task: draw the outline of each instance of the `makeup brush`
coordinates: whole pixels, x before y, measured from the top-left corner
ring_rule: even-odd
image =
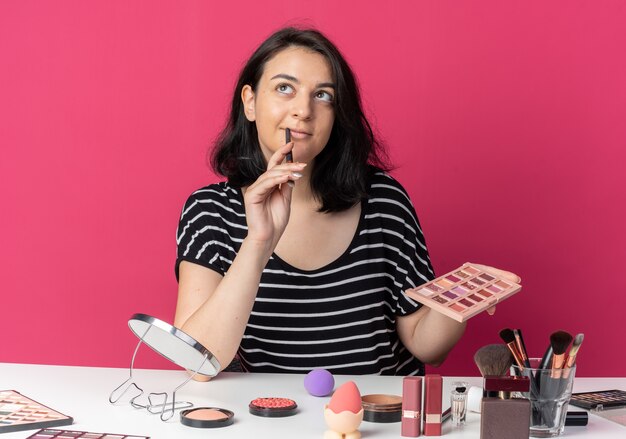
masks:
[[[571,349],[568,354],[567,359],[563,367],[562,378],[567,379],[569,376],[569,369],[574,365],[576,361],[576,357],[584,338],[584,333],[580,333],[575,336]]]
[[[290,143],[291,141],[291,133],[289,128],[286,128],[285,133],[286,140],[286,144]],[[292,163],[293,161],[293,156],[292,151],[289,151],[286,156],[286,162],[288,163]]]
[[[549,345],[544,354],[537,368],[538,370],[535,377],[535,384],[538,391],[540,391],[541,385],[541,378],[543,374],[541,371],[542,370],[548,369],[552,361],[553,352],[552,345]]]
[[[551,377],[554,378],[560,378],[561,373],[558,369],[562,368],[565,362],[565,353],[573,337],[565,331],[557,331],[550,335],[550,343],[554,353],[552,357],[551,370],[552,368]]]
[[[526,351],[521,334],[520,330],[516,329],[513,329],[513,330],[515,341],[523,363],[526,368],[530,369],[531,367]]]
[[[481,347],[477,350],[474,356],[474,360],[482,376],[500,376],[507,375],[510,368],[513,363],[513,356],[507,347],[500,344],[492,344]]]
[[[521,329],[517,329],[517,333],[519,334],[519,337],[521,344],[523,352],[525,353],[527,358],[528,358],[526,346],[524,340]]]
[[[538,369],[548,369],[552,361],[553,352],[552,345],[549,345],[544,354],[538,366]]]
[[[520,354],[517,349],[515,337],[513,330],[508,328],[504,328],[506,329],[501,330],[499,334],[502,340],[503,340],[513,356],[514,360],[522,372],[526,368]]]
[[[560,330],[551,334],[550,339],[550,344],[553,352],[550,373],[544,372],[541,373],[541,396],[546,398],[547,401],[553,402],[545,405],[541,411],[544,423],[550,427],[552,427],[556,421],[553,415],[557,409],[555,401],[563,392],[567,381],[561,379],[562,373],[561,369],[565,362],[565,353],[573,338],[568,332]]]

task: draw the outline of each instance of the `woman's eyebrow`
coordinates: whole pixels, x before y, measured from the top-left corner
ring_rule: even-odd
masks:
[[[281,73],[270,78],[270,80],[272,80],[280,78],[288,80],[300,85],[300,81],[295,77],[287,74]],[[336,87],[337,86],[333,83],[329,82],[322,82],[324,83],[320,83],[316,84],[316,88],[322,88],[326,87],[335,89]]]

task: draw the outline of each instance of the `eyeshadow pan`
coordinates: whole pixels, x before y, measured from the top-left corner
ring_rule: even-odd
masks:
[[[431,290],[427,288],[422,288],[417,291],[422,295],[428,297],[430,297],[436,293]]]
[[[454,284],[444,279],[441,279],[436,282],[435,283],[445,289],[446,289]]]
[[[491,281],[495,279],[495,278],[485,273],[484,273],[479,276],[479,277],[486,281],[490,282]]]
[[[463,270],[473,275],[479,273],[479,270],[475,269],[472,267],[464,267]]]
[[[464,298],[458,301],[460,302],[460,303],[468,307],[470,307],[474,305],[473,303]]]
[[[487,290],[491,291],[495,293],[499,293],[501,290],[497,287],[495,285],[491,285],[487,287]]]
[[[454,299],[458,296],[456,295],[450,291],[446,291],[442,294],[451,299]]]
[[[454,273],[456,274],[454,275],[456,275],[462,278],[466,278],[470,276],[466,273],[462,271],[458,271]]]
[[[483,289],[484,290],[477,291],[477,294],[479,294],[487,298],[492,296],[493,294]]]
[[[450,305],[450,308],[454,310],[460,312],[462,312],[466,309],[457,303],[454,303]]]
[[[456,287],[455,287],[451,290],[453,291],[459,295],[464,295],[467,291],[462,288],[458,286]]]
[[[461,280],[461,279],[453,275],[450,275],[446,276],[446,279],[454,283],[455,283]]]
[[[494,284],[504,289],[508,289],[510,286],[510,285],[502,281],[499,281]]]
[[[484,299],[475,294],[472,294],[468,296],[468,297],[476,302],[480,302]]]
[[[432,299],[438,302],[444,304],[442,303],[447,303],[447,300],[443,299],[441,296],[437,296]]]
[[[479,278],[477,277],[470,280],[470,281],[475,284],[480,286],[485,284],[486,283]]]
[[[466,282],[467,283],[462,284],[462,287],[466,288],[468,290],[473,290],[477,287],[471,284]]]
[[[435,284],[430,284],[425,287],[435,292],[438,292],[443,291],[443,288],[440,287]]]

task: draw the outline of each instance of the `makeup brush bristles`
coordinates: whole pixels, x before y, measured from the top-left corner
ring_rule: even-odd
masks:
[[[573,353],[577,353],[577,352],[584,339],[584,334],[582,333],[578,333],[580,334],[577,334],[573,341],[572,350],[577,350]]]
[[[512,354],[506,346],[499,344],[492,344],[484,346],[477,350],[474,356],[474,360],[480,371],[482,376],[497,376],[508,375],[508,372],[514,360]]]
[[[508,328],[504,328],[506,329],[501,330],[499,334],[501,338],[506,344],[507,348],[509,349],[513,356],[515,363],[521,368],[519,369],[524,369],[525,366],[523,361],[522,356],[517,347],[516,342],[514,331]]]
[[[515,342],[515,338],[514,331],[508,328],[506,328],[501,330],[499,334],[501,338],[504,342],[508,344],[509,343]]]
[[[574,339],[572,346],[568,354],[568,357],[566,363],[566,367],[572,367],[575,362],[578,351],[584,339],[584,335],[583,333],[579,333]]]
[[[555,356],[556,355],[560,355],[564,354],[572,340],[573,336],[565,331],[557,331],[550,335],[550,342]]]

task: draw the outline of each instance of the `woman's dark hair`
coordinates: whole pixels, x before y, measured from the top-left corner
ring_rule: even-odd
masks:
[[[389,160],[384,147],[376,138],[371,127],[362,110],[359,90],[353,72],[335,45],[317,30],[288,27],[277,31],[261,44],[242,69],[234,91],[228,123],[216,140],[210,159],[214,171],[226,177],[231,185],[238,187],[250,185],[266,170],[266,163],[260,147],[255,123],[249,122],[245,116],[241,95],[242,87],[249,85],[256,91],[266,63],[279,52],[290,47],[301,47],[323,55],[329,62],[336,86],[334,103],[335,119],[328,143],[315,160],[310,182],[313,193],[321,202],[320,212],[334,212],[348,209],[366,197],[367,182],[373,169],[390,170]]]

